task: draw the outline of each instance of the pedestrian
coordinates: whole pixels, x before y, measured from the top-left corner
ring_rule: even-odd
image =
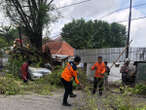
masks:
[[[130,86],[133,87],[135,86],[136,76],[136,64],[135,63],[131,63],[129,66],[129,73],[128,73],[130,80],[129,78]]]
[[[109,88],[108,85],[108,77],[110,74],[110,69],[108,65],[108,62],[106,61],[104,62],[106,67],[105,78],[105,88],[108,89]]]
[[[80,85],[80,83],[78,79],[78,77],[77,73],[78,75],[77,70],[77,65],[80,63],[81,59],[79,56],[77,56],[75,57],[73,62],[69,62],[65,68],[61,75],[61,80],[64,86],[65,92],[64,93],[63,102],[63,106],[71,106],[71,104],[69,104],[67,100],[68,100],[68,96],[71,95],[69,96],[74,97],[77,96],[72,93],[72,79],[74,79],[76,83],[76,84]]]
[[[130,60],[128,59],[126,59],[123,66],[121,67],[120,72],[121,74],[122,72],[122,84],[125,88],[126,85],[128,85],[128,78],[129,68]]]
[[[28,82],[28,80],[30,76],[29,72],[28,71],[29,66],[33,63],[30,61],[26,61],[28,62],[24,62],[21,67],[22,78],[24,82],[24,83]]]
[[[106,71],[106,67],[103,61],[102,60],[102,56],[100,56],[99,55],[98,60],[91,68],[91,70],[97,70],[95,72],[94,79],[94,83],[93,94],[97,93],[96,92],[97,86],[99,86],[99,95],[102,96],[102,93],[104,81],[104,74]]]

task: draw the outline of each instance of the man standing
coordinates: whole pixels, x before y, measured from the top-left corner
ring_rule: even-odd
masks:
[[[95,71],[94,80],[94,85],[93,94],[97,93],[96,92],[97,86],[99,86],[99,95],[102,96],[102,93],[104,81],[104,74],[106,71],[106,67],[103,61],[102,60],[102,56],[99,56],[98,58],[98,62],[95,63],[91,68],[91,70],[97,70]]]
[[[130,63],[129,59],[126,59],[124,65],[121,67],[120,72],[121,74],[122,72],[122,84],[123,86],[128,85],[128,79],[129,67],[129,63]]]
[[[65,68],[61,75],[61,80],[64,86],[65,91],[63,101],[63,105],[66,106],[70,106],[72,105],[68,103],[67,100],[69,95],[72,97],[73,96],[72,91],[72,79],[74,79],[76,83],[76,84],[80,85],[79,81],[77,77],[77,65],[80,63],[81,59],[81,58],[77,56],[75,57],[73,62],[69,62]]]
[[[136,68],[135,63],[130,63],[129,68],[129,72],[128,77],[129,75],[129,82],[131,87],[134,87],[135,86],[136,74]]]
[[[22,64],[21,68],[22,78],[25,84],[28,80],[29,78],[28,66],[29,67],[30,66],[32,62],[30,61],[25,62],[24,64]]]
[[[128,85],[134,86],[132,85],[134,85],[134,81],[135,77],[134,79],[135,75],[136,69],[134,65],[132,64],[130,64],[130,60],[128,59],[126,59],[124,64],[121,68],[120,72],[122,73],[122,84],[123,86]]]

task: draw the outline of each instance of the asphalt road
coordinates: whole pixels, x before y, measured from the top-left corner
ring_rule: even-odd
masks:
[[[9,96],[5,97],[7,96],[0,96],[0,110],[71,110],[77,106],[76,103],[77,105],[78,98],[72,99],[69,98],[69,102],[73,104],[73,106],[71,107],[65,107],[61,105],[62,101],[63,90],[59,91],[53,95],[46,96],[32,95],[26,95],[22,96],[24,95]]]

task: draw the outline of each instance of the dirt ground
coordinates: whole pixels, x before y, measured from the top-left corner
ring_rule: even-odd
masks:
[[[86,97],[84,93],[84,96],[83,93],[80,91],[75,91],[75,95],[76,93],[78,96],[78,97],[73,99],[69,98],[69,101],[72,105],[72,107],[66,107],[62,106],[62,102],[63,94],[64,90],[62,89],[59,90],[55,92],[50,95],[46,96],[34,95],[24,95],[8,96],[0,96],[0,110],[78,110],[79,106],[85,102],[82,102],[82,98]],[[146,98],[133,97],[133,100],[136,104],[142,102],[146,104]],[[101,97],[97,96],[98,100],[100,100],[100,98],[105,97],[107,93],[103,93],[105,94]]]
[[[0,96],[0,110],[70,110],[74,109],[77,105],[78,98],[80,97],[80,96],[77,98],[73,99],[69,98],[69,102],[72,103],[73,106],[71,107],[64,107],[61,105],[63,96],[63,90],[60,90],[51,95],[47,96],[31,95],[26,95],[22,96],[24,95],[8,96]],[[74,92],[77,94],[82,94],[78,91]]]

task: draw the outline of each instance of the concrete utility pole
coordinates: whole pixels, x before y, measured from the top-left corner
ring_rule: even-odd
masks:
[[[129,50],[130,44],[129,46],[130,39],[130,35],[131,25],[132,11],[132,0],[130,0],[130,4],[129,13],[129,17],[128,28],[128,32],[127,45],[126,43],[127,47],[126,54],[126,58],[130,57],[129,56]]]

